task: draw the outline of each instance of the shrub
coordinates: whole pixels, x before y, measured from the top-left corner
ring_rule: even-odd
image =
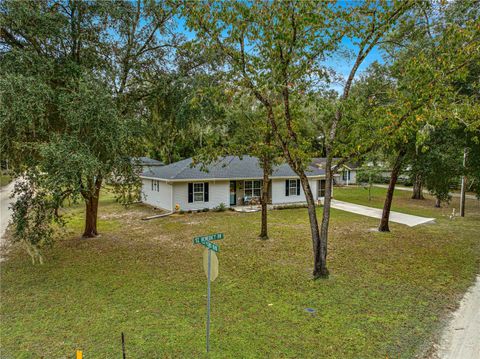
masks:
[[[223,202],[221,203],[216,207],[214,209],[215,212],[224,212],[227,208],[226,206]]]
[[[357,183],[363,183],[368,184],[371,180],[373,184],[374,183],[383,183],[385,182],[385,178],[382,174],[381,172],[374,170],[358,170],[357,173],[357,178],[356,176]]]
[[[274,209],[279,210],[290,209],[307,208],[308,206],[307,204],[301,203],[291,203],[293,204],[289,204],[279,205],[275,206]]]
[[[187,213],[191,214],[192,212],[192,210],[188,210]]]
[[[201,211],[206,212],[210,211],[209,210],[209,208],[205,208]]]
[[[179,210],[178,212],[179,214],[183,214],[186,212],[183,210]]]

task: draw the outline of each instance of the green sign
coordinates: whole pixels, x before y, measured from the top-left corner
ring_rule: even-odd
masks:
[[[210,288],[211,282],[217,278],[218,274],[218,259],[214,252],[219,252],[219,245],[209,242],[212,240],[217,240],[225,238],[223,233],[217,233],[211,235],[195,237],[193,240],[193,244],[201,244],[207,248],[207,250],[204,250],[203,260],[205,272],[207,276],[207,315],[206,338],[206,348],[207,354],[209,351],[210,321],[210,299],[211,293]]]
[[[194,240],[194,244],[202,243],[199,241],[201,240],[211,241],[214,240],[219,240],[224,238],[224,234],[222,233],[217,233],[215,234],[204,236],[195,237]]]
[[[203,237],[195,237],[193,243],[196,244],[201,244],[210,249],[216,252],[219,252],[219,246],[216,244],[212,243],[205,239],[206,238],[209,236],[205,236]]]

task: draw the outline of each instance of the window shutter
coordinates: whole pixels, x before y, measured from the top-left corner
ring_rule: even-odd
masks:
[[[193,183],[188,183],[188,203],[193,203]]]
[[[209,184],[210,183],[206,182],[204,184],[204,202],[209,202]]]
[[[289,196],[289,181],[288,178],[285,182],[285,196]]]
[[[301,180],[297,179],[297,195],[300,195],[300,181]]]
[[[153,186],[154,180],[151,180],[151,189],[153,192]]]

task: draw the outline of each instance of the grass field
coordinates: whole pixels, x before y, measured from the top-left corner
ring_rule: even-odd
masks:
[[[311,281],[312,254],[306,209],[270,211],[270,240],[258,240],[260,213],[207,213],[179,215],[148,221],[140,218],[153,213],[152,209],[139,205],[124,209],[108,196],[102,198],[100,210],[100,238],[84,240],[80,238],[82,223],[82,207],[72,207],[66,213],[69,223],[65,237],[45,253],[46,264],[33,267],[27,255],[14,246],[1,267],[1,358],[73,358],[76,349],[82,349],[86,358],[121,358],[120,332],[125,332],[127,358],[205,358],[206,279],[202,267],[202,248],[191,243],[195,235],[224,232],[226,239],[219,241],[220,274],[212,287],[211,358],[386,358],[410,358],[427,350],[449,311],[453,310],[479,270],[480,256],[480,204],[468,200],[467,217],[448,220],[451,208],[434,209],[432,200],[416,201],[408,199],[410,193],[398,191],[394,201],[394,210],[437,218],[436,223],[414,228],[392,224],[390,233],[372,232],[379,220],[333,210],[329,248],[329,267],[332,274],[328,280]],[[374,200],[368,201],[364,188],[335,189],[335,198],[380,207],[386,190],[374,188]],[[313,308],[315,313],[306,312],[305,308]]]

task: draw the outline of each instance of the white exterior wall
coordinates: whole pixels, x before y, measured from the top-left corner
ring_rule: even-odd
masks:
[[[316,179],[310,179],[309,182],[310,187],[315,201],[317,201],[318,197],[318,180]]]
[[[160,208],[167,210],[173,210],[172,201],[172,185],[162,181],[158,181],[159,187],[159,191],[154,190],[152,191],[152,179],[142,179],[142,201],[147,204]]]
[[[357,171],[355,170],[351,170],[350,173],[351,177],[350,182],[350,184],[355,184],[357,183],[356,174],[357,176]]]
[[[179,182],[173,183],[173,206],[179,204],[181,210],[197,210],[207,208],[212,209],[218,206],[222,203],[227,207],[229,207],[230,199],[230,181],[196,181],[199,182],[209,182],[209,202],[198,202],[188,203],[188,182]]]
[[[212,209],[218,206],[222,203],[229,208],[230,198],[230,181],[196,181],[199,182],[209,182],[209,202],[198,202],[188,203],[188,182],[168,182],[159,181],[159,191],[151,190],[151,179],[142,179],[142,201],[150,205],[167,210],[174,210],[176,204],[179,204],[181,210],[187,211],[190,210],[200,210],[206,208]],[[272,204],[278,204],[299,203],[306,202],[304,191],[300,183],[300,195],[295,195],[285,196],[285,183],[286,179],[272,179],[271,186],[272,200]],[[318,198],[318,179],[308,179],[315,202]],[[297,178],[291,178],[293,181]]]
[[[285,185],[286,179],[272,179],[272,204],[283,204],[301,202],[306,202],[306,198],[301,184],[300,185],[300,195],[293,195],[285,196]],[[318,179],[309,179],[309,182],[314,199],[317,200],[317,189]],[[291,178],[292,180],[296,180],[298,178]]]
[[[343,179],[343,173],[341,172],[339,172],[339,176],[335,178],[335,183],[339,185],[351,185],[356,184],[356,170],[350,170],[350,180],[347,180],[349,181]]]

